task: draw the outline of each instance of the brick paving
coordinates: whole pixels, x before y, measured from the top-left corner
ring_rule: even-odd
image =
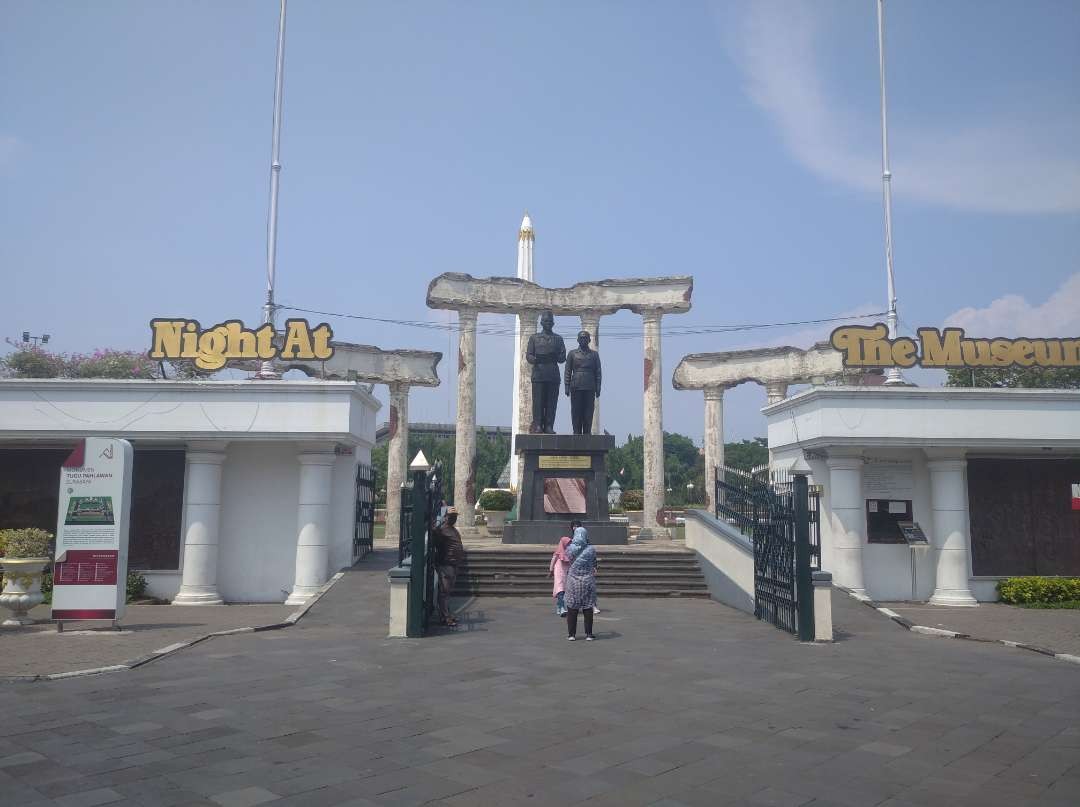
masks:
[[[483,599],[464,602],[461,628],[420,640],[386,639],[387,569],[394,557],[381,551],[343,578],[295,628],[215,639],[134,671],[54,682],[0,685],[0,803],[22,805],[377,805],[658,805],[889,805],[1074,805],[1080,802],[1080,667],[1021,650],[915,635],[843,595],[836,598],[837,643],[805,646],[763,623],[711,601],[611,600],[596,622],[599,641],[568,643],[546,600]]]
[[[979,638],[1019,642],[1050,649],[1058,652],[1080,656],[1080,610],[1038,609],[1027,609],[1000,603],[983,603],[975,608],[957,608],[917,603],[877,603],[899,614],[915,624],[954,631]]]
[[[149,605],[129,605],[116,632],[98,622],[68,622],[63,633],[57,633],[55,625],[46,623],[20,628],[0,628],[0,678],[11,676],[45,675],[118,665],[177,643],[187,642],[217,631],[274,624],[282,621],[297,609],[293,606],[268,605],[193,606]],[[49,620],[49,606],[43,605],[32,610],[30,615],[39,620]]]

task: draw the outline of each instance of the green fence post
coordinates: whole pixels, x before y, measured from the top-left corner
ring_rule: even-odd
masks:
[[[797,612],[798,616],[798,636],[801,641],[814,641],[814,624],[813,593],[809,540],[810,522],[808,495],[808,480],[805,474],[796,473],[793,478],[792,490],[795,527],[795,557]]]
[[[413,472],[411,537],[411,569],[407,621],[407,636],[411,638],[421,637],[423,633],[423,616],[425,589],[426,555],[425,541],[428,524],[426,472],[419,470]]]

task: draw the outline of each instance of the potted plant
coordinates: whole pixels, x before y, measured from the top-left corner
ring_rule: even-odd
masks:
[[[45,600],[41,588],[43,571],[51,561],[52,534],[35,528],[0,530],[0,565],[3,569],[4,583],[0,599],[0,605],[11,611],[11,616],[3,622],[2,626],[20,626],[34,623],[26,612]]]
[[[629,526],[638,529],[642,528],[643,522],[644,493],[642,490],[630,489],[622,492],[622,507],[628,519]]]
[[[506,520],[506,515],[514,507],[514,497],[511,491],[502,489],[487,489],[480,495],[479,504],[484,512],[488,531],[497,534],[501,534]]]

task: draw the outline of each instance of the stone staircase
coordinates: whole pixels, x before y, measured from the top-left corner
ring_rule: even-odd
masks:
[[[709,593],[695,553],[683,548],[659,549],[644,549],[606,546],[597,548],[598,558],[597,586],[599,598],[620,597],[684,597],[707,598]],[[454,596],[531,597],[552,597],[552,581],[546,576],[553,547],[508,547],[496,549],[471,547],[467,548],[467,564],[460,569]]]

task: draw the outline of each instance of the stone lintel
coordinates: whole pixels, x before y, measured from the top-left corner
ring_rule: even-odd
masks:
[[[673,387],[679,390],[699,390],[711,387],[728,388],[747,382],[754,382],[764,385],[771,383],[799,384],[810,383],[817,377],[832,378],[851,375],[860,375],[860,371],[843,367],[842,354],[826,342],[820,342],[806,350],[787,346],[709,353],[689,354],[680,361],[673,374]]]
[[[637,313],[656,311],[664,313],[684,313],[690,309],[694,278],[687,275],[656,278],[610,279],[580,283],[568,288],[547,288],[530,281],[507,277],[477,278],[461,273],[443,273],[430,282],[427,294],[427,306],[436,309],[468,309],[497,314],[518,313],[524,310],[551,310],[554,315],[608,315],[624,309]]]
[[[396,350],[385,350],[372,346],[334,341],[330,343],[335,349],[334,355],[326,361],[294,361],[280,363],[280,370],[298,369],[310,377],[348,380],[384,384],[403,384],[414,386],[438,387],[440,382],[436,368],[443,355],[438,352],[400,349]]]

